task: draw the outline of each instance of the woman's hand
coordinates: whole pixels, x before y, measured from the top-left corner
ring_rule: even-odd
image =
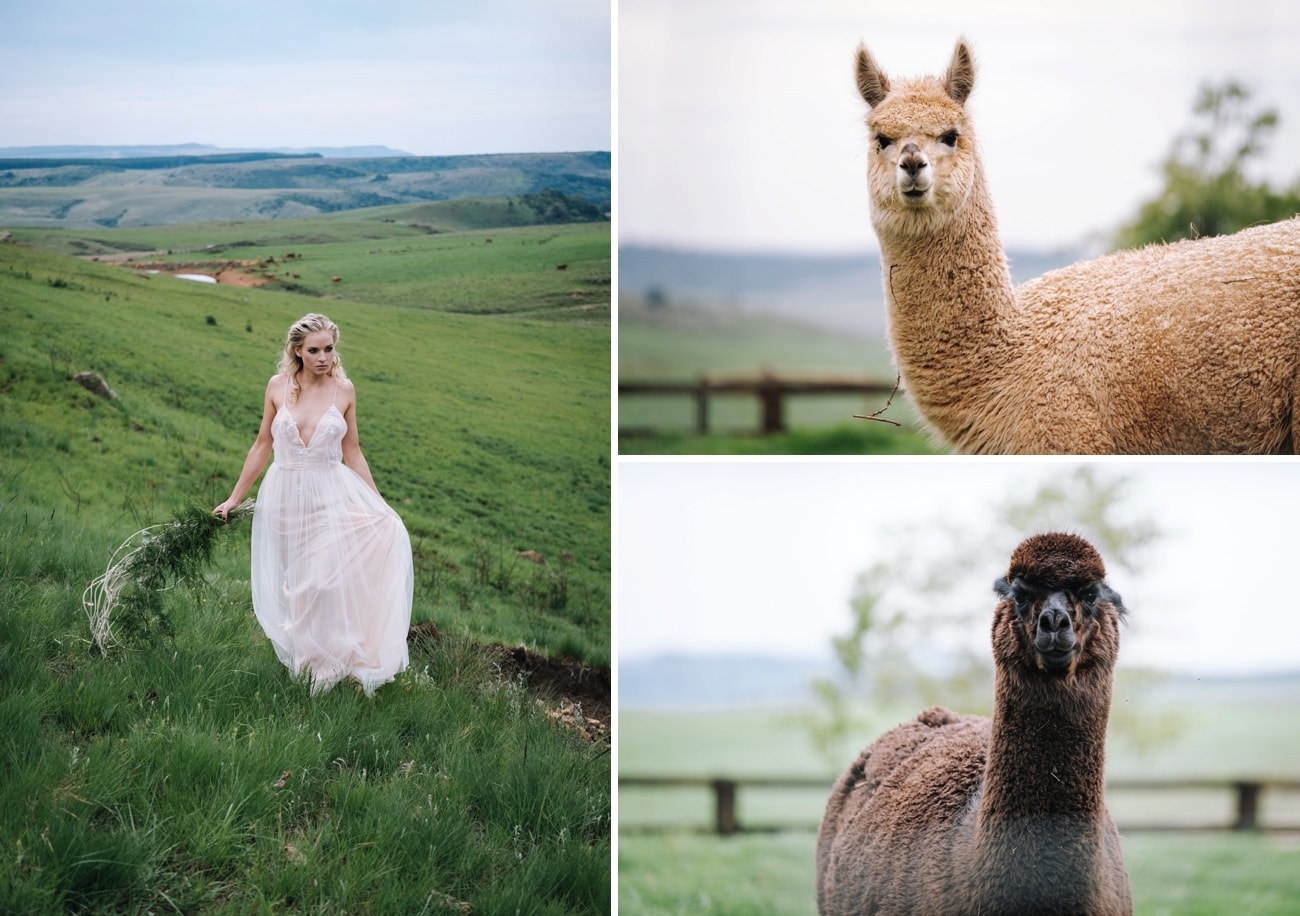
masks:
[[[238,501],[233,499],[228,499],[213,509],[213,514],[221,517],[224,521],[228,521],[228,516],[230,511],[238,506]]]

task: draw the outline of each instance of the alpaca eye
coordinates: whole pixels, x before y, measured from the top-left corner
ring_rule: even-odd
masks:
[[[949,147],[955,147],[959,136],[958,130],[953,129],[942,135],[940,139],[942,143]]]
[[[893,143],[893,139],[883,134],[877,134],[876,139],[881,150],[888,148]]]

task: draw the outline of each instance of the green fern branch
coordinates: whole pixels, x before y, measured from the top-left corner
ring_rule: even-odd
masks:
[[[118,627],[137,637],[159,629],[170,636],[171,625],[162,604],[160,593],[183,581],[192,582],[200,577],[210,559],[217,534],[233,520],[252,516],[255,502],[251,497],[230,512],[227,522],[205,509],[192,508],[183,512],[170,522],[149,526],[129,536],[111,556],[105,573],[93,580],[83,592],[82,601],[88,615],[92,639],[102,654],[107,655],[112,647],[119,645]]]

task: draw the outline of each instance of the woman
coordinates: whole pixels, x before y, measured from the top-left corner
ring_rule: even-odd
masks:
[[[224,519],[244,498],[273,453],[274,459],[260,487],[252,521],[252,595],[255,614],[285,666],[310,679],[312,693],[319,693],[350,676],[370,695],[408,665],[407,640],[414,582],[409,537],[399,516],[381,498],[360,447],[357,430],[355,389],[343,371],[337,351],[338,327],[324,315],[308,314],[290,328],[277,374],[266,385],[262,423],[230,497],[213,511]]]

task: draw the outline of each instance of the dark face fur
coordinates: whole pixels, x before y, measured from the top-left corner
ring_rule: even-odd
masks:
[[[995,593],[1002,599],[995,610],[993,629],[993,653],[999,664],[1027,673],[1035,671],[1050,676],[1069,676],[1082,669],[1100,665],[1107,670],[1113,668],[1118,648],[1118,621],[1125,612],[1120,596],[1104,582],[1105,568],[1098,553],[1086,540],[1070,534],[1047,534],[1026,539],[1013,553],[1008,575],[994,583]]]

